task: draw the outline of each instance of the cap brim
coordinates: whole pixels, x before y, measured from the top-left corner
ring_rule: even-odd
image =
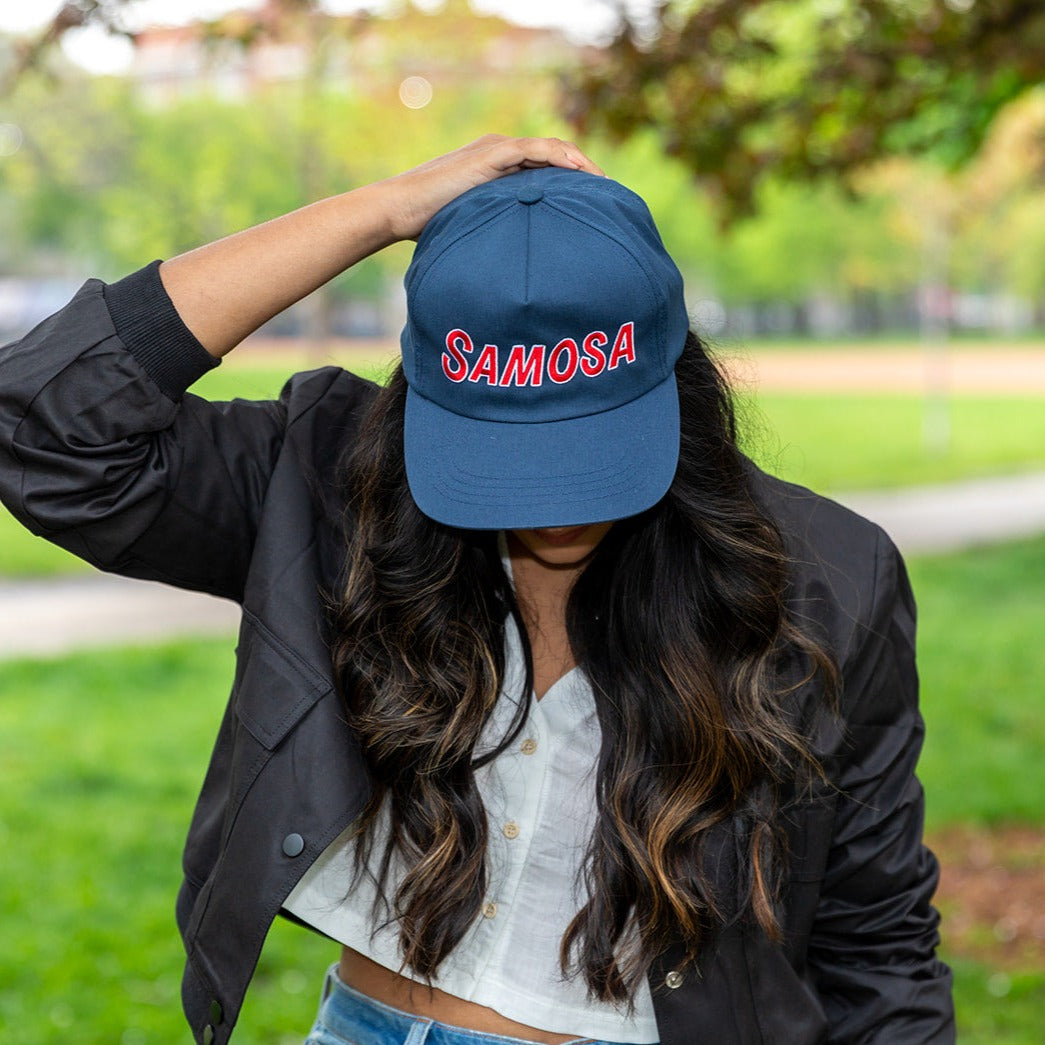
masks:
[[[551,422],[511,423],[478,420],[455,414],[408,389],[404,433],[406,471],[409,487],[420,510],[440,523],[471,529],[523,529],[609,521],[634,515],[656,504],[667,491],[676,471],[679,447],[679,408],[676,384],[673,372],[664,382],[629,403],[595,415]]]

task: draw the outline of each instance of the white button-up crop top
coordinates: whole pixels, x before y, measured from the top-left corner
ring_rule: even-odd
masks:
[[[586,899],[578,874],[595,821],[595,770],[601,737],[591,688],[582,669],[576,666],[531,705],[526,722],[514,744],[475,774],[490,826],[487,866],[488,892],[479,916],[455,949],[446,957],[432,983],[442,991],[493,1009],[513,1020],[548,1031],[617,1042],[654,1043],[659,1040],[648,983],[642,982],[631,1018],[622,1007],[589,999],[583,977],[564,978],[558,959],[563,932]],[[371,875],[362,874],[352,889],[354,854],[350,828],[323,852],[283,905],[291,914],[391,970],[402,968],[397,923],[376,928],[373,914],[376,887]],[[502,689],[480,741],[480,750],[490,750],[504,735],[523,692],[525,670],[521,640],[513,619],[508,620],[505,632],[505,675]],[[394,895],[399,868],[393,861],[386,895]],[[380,837],[373,848],[376,860],[383,850]]]

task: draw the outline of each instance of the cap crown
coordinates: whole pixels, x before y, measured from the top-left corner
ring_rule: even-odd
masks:
[[[477,187],[442,209],[425,228],[406,276],[408,320],[401,337],[404,372],[412,392],[460,416],[495,422],[543,422],[582,417],[618,407],[639,397],[670,377],[689,328],[681,276],[665,250],[644,201],[617,182],[580,172],[551,168],[523,172]]]

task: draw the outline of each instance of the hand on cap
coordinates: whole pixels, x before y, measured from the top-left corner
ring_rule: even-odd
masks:
[[[470,188],[525,169],[553,166],[579,170],[598,175],[604,174],[574,143],[557,138],[515,138],[490,134],[381,183],[388,194],[389,220],[394,239],[416,239],[432,216],[443,206]]]

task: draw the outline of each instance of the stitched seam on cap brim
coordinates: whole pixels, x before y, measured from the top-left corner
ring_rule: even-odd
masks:
[[[652,393],[674,378],[674,369],[672,369],[661,382],[636,394],[633,398],[605,409],[553,420],[545,419],[519,420],[492,420],[461,413],[450,409],[422,394],[412,387],[409,390],[411,394],[440,410],[468,421],[494,425],[510,425],[514,424],[525,425],[536,424],[547,425],[599,416],[622,408]],[[595,380],[598,378],[587,378],[587,380]]]
[[[504,476],[503,471],[490,473],[477,471],[459,465],[454,472],[443,473],[452,478],[459,475],[488,482],[492,486],[502,485],[506,488],[514,488],[524,486],[532,486],[541,487],[547,483],[548,471],[538,475],[524,477]],[[603,482],[607,477],[617,476],[620,472],[620,467],[615,464],[602,466],[595,469],[583,469],[573,472],[564,471],[555,473],[555,478],[590,484]]]
[[[614,484],[598,483],[585,484],[593,488],[591,493],[585,495],[584,486],[571,486],[569,493],[571,500],[582,503],[605,499],[615,496],[619,491],[633,488],[634,484],[632,480],[637,473],[634,469],[630,470]],[[434,485],[446,497],[462,504],[487,504],[490,496],[502,491],[493,489],[474,491],[468,486],[449,485],[445,481],[437,480]],[[556,490],[542,497],[535,492],[526,492],[526,499],[535,504],[546,502],[558,502],[563,495],[563,490]],[[510,486],[504,490],[512,490]]]

